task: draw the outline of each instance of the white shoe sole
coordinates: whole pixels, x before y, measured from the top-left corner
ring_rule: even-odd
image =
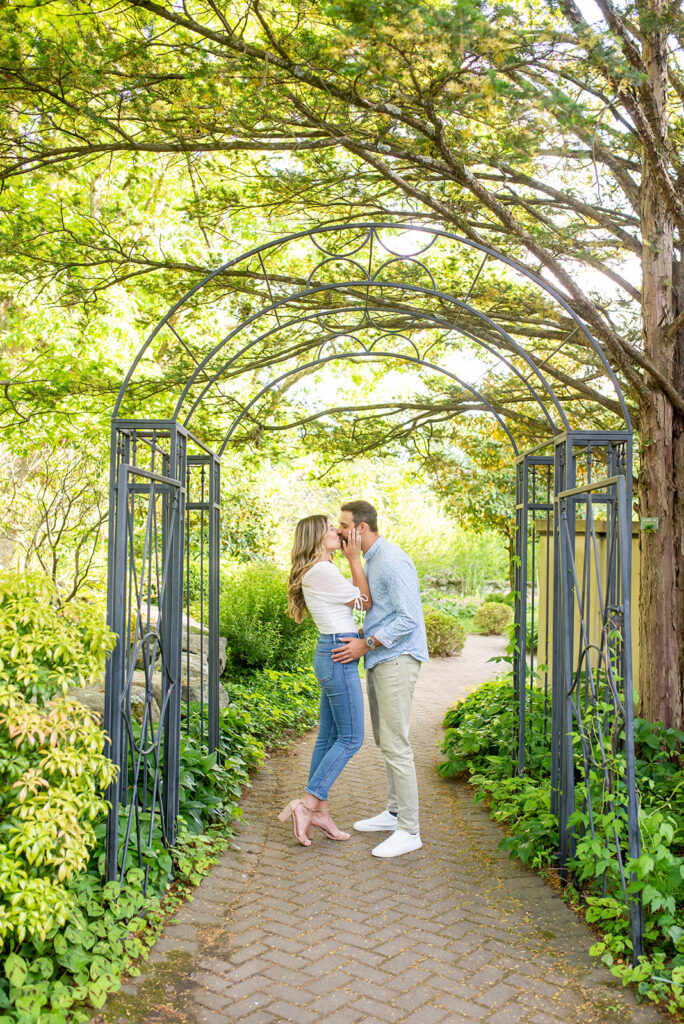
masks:
[[[396,824],[394,827],[386,826],[371,826],[363,825],[360,823],[355,823],[353,827],[356,831],[369,833],[376,832],[388,832],[393,833],[396,829]]]
[[[405,855],[418,850],[422,848],[422,843],[419,839],[416,845],[411,845],[407,848],[388,853],[378,852],[379,846],[372,850],[372,855],[381,859],[392,859],[396,857]]]

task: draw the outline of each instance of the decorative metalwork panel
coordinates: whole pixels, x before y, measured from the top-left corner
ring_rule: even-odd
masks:
[[[180,639],[186,434],[175,423],[141,424],[125,422],[113,423],[108,602],[109,625],[120,639],[107,665],[105,700],[105,727],[111,743],[110,757],[119,767],[119,775],[107,794],[111,807],[108,824],[107,879],[121,878],[132,853],[138,865],[148,871],[144,853],[158,832],[167,845],[173,843],[178,806],[177,774],[180,712]]]
[[[634,957],[640,956],[643,946],[642,904],[628,893],[631,878],[625,863],[640,856],[639,810],[635,776],[633,713],[631,562],[632,555],[631,434],[602,432],[570,435],[557,443],[566,474],[557,498],[559,560],[558,617],[555,626],[557,665],[554,677],[554,734],[553,753],[557,761],[558,788],[557,801],[560,841],[559,864],[569,870],[580,842],[603,866],[600,894],[607,892],[610,874],[621,889],[630,915]]]
[[[108,620],[119,641],[107,665],[105,696],[105,727],[110,740],[110,755],[120,770],[107,795],[111,805],[108,823],[107,879],[121,879],[131,861],[148,872],[146,853],[156,835],[168,846],[174,843],[179,801],[179,762],[181,719],[190,727],[191,704],[199,707],[202,735],[210,751],[218,746],[219,629],[218,614],[219,463],[217,457],[180,425],[166,421],[115,421],[112,426],[111,507],[109,547]],[[190,613],[199,615],[196,625]]]
[[[516,543],[516,641],[514,655],[514,682],[518,705],[517,774],[525,774],[529,747],[541,738],[530,729],[530,711],[536,694],[544,693],[544,737],[550,729],[551,809],[559,823],[558,863],[565,881],[572,880],[573,860],[579,842],[591,843],[592,854],[606,863],[598,894],[607,892],[610,872],[622,893],[631,920],[634,955],[638,958],[643,944],[642,908],[627,892],[631,880],[624,865],[640,853],[638,804],[634,768],[631,643],[631,433],[602,431],[559,434],[552,443],[522,455],[517,462]],[[544,607],[535,606],[541,594]]]
[[[141,348],[123,384],[114,413],[141,414],[136,403],[141,392],[128,384],[155,372],[159,354],[177,353],[179,387],[168,389],[168,416],[189,426],[198,408],[220,402],[222,411],[231,408],[239,412],[232,385],[236,379],[265,370],[273,378],[266,388],[294,373],[334,360],[414,360],[428,366],[436,338],[452,338],[456,346],[465,340],[509,372],[549,426],[549,433],[571,429],[571,422],[553,386],[551,374],[543,372],[526,347],[529,326],[514,322],[505,304],[492,303],[490,297],[522,284],[530,290],[538,307],[563,310],[553,347],[571,346],[579,336],[592,361],[592,388],[601,373],[616,396],[616,406],[629,424],[629,414],[617,381],[597,342],[560,292],[516,260],[460,235],[427,226],[389,221],[320,226],[266,242],[217,268],[189,290],[157,324]],[[480,407],[501,419],[496,409],[480,394]],[[458,381],[468,391],[467,381]]]

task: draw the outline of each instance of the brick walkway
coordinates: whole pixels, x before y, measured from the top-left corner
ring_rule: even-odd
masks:
[[[159,1024],[286,1024],[442,1024],[656,1024],[664,1019],[655,1010],[642,1006],[588,955],[592,934],[537,876],[496,850],[502,832],[482,807],[474,805],[468,785],[440,780],[434,772],[441,719],[447,706],[475,684],[494,674],[486,660],[501,649],[499,639],[470,636],[463,656],[424,667],[417,689],[412,731],[419,774],[423,850],[387,862],[369,854],[379,837],[355,833],[347,844],[316,838],[311,848],[303,849],[275,816],[288,799],[302,791],[313,738],[308,736],[290,752],[271,759],[257,777],[244,805],[246,818],[235,844],[198,888],[194,900],[180,909],[154,948],[147,971],[110,1000],[99,1020]],[[349,765],[333,791],[333,815],[343,828],[384,808],[384,773],[371,739]]]

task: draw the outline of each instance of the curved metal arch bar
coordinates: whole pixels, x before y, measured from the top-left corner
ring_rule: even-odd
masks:
[[[456,326],[438,315],[420,310],[420,320],[455,331],[482,347],[509,369],[529,391],[533,399],[539,406],[553,433],[559,433],[559,429],[550,414],[547,406],[536,390],[508,358],[471,332],[464,328]],[[237,352],[225,363],[221,366],[207,383],[193,403],[184,420],[184,425],[188,428],[192,417],[208,391],[239,357],[249,351],[251,347],[273,335],[292,326],[312,320],[318,320],[322,314],[318,310],[275,326],[264,332]],[[227,336],[207,357],[208,360],[215,353],[242,329],[244,322]],[[356,312],[358,307],[352,306],[336,307],[332,312],[338,314],[346,312]],[[567,430],[568,424],[561,406],[556,402],[556,408],[560,410],[561,417]],[[338,332],[342,335],[347,334],[350,330],[359,329],[360,327]],[[259,311],[251,320],[258,318],[264,311]],[[529,365],[530,359],[524,359]],[[180,409],[177,405],[176,415]],[[336,332],[330,332],[334,337]]]
[[[361,339],[354,338],[352,329],[348,329],[344,331],[331,331],[329,336],[322,341],[318,347],[316,358],[321,358],[324,348],[332,341],[340,339],[347,338],[360,348],[360,351],[368,352],[372,350],[372,344],[369,348]],[[415,345],[413,345],[416,355],[420,358],[420,353]]]
[[[309,363],[290,370],[273,379],[259,391],[255,397],[249,402],[232,423],[217,453],[220,459],[232,435],[248,412],[269,390],[287,378],[304,370],[325,364],[329,362],[343,360],[392,358],[423,366],[449,377],[481,401],[491,412],[509,439],[515,456],[520,453],[514,438],[502,417],[482,394],[454,374],[434,364],[401,353],[383,352],[360,352],[358,353],[340,353],[314,360]]]
[[[367,283],[371,282],[371,279],[364,267],[357,261],[348,256],[341,256],[337,257],[328,257],[315,266],[306,279],[307,287],[317,284],[313,280],[315,274],[324,268],[327,264],[334,263],[345,263],[351,265],[360,271]],[[324,282],[320,282],[318,286],[326,284]]]
[[[437,295],[439,292],[434,276],[427,265],[413,256],[407,256],[403,257],[395,256],[381,264],[370,279],[373,284],[377,280],[379,275],[389,267],[397,263],[404,264],[411,264],[418,267],[426,273],[432,284],[432,289]]]
[[[509,334],[486,315],[468,304],[440,292],[435,292],[420,286],[397,282],[380,282],[373,282],[372,287],[380,289],[385,288],[436,297],[471,314],[488,325],[506,341],[528,365],[548,394],[566,430],[571,430],[569,421],[557,396],[546,378],[541,372],[525,348],[513,339]],[[213,348],[196,367],[184,386],[173,413],[173,419],[178,418],[189,390],[214,356],[249,324],[291,302],[327,291],[334,291],[351,288],[367,288],[366,282],[334,282],[329,284],[294,293],[258,311],[240,323]],[[556,433],[557,431],[544,402],[528,384]],[[219,374],[231,365],[232,360],[249,349],[251,342],[232,357],[221,370]],[[201,392],[200,401],[218,378],[215,374]],[[427,321],[431,314],[418,310],[420,316]],[[474,334],[468,336],[478,344],[485,346]],[[290,322],[294,325],[305,318],[301,317]],[[189,413],[184,421],[187,426],[191,417]],[[197,400],[192,407],[193,413],[197,405]],[[496,351],[497,358],[504,358]],[[318,311],[317,316],[325,315]],[[331,313],[340,312],[333,309]]]
[[[421,358],[420,351],[413,340],[400,332],[398,332],[392,335],[382,335],[368,346],[367,351],[372,352],[378,344],[388,337],[393,337],[397,342],[402,341],[408,344],[413,350],[417,358]],[[323,347],[322,345],[319,351],[319,355]]]
[[[601,347],[587,327],[558,292],[519,262],[493,248],[439,228],[432,228],[403,222],[369,221],[350,224],[340,223],[320,226],[296,232],[262,244],[221,265],[186,292],[155,326],[139,350],[122,383],[112,414],[113,419],[118,416],[121,403],[135,371],[145,352],[161,329],[165,326],[170,317],[198,291],[219,275],[244,260],[260,255],[268,250],[295,240],[333,231],[366,230],[377,235],[378,230],[400,229],[443,237],[492,257],[504,263],[537,285],[560,305],[577,325],[587,339],[598,356],[617,395],[627,428],[632,429],[631,417],[621,388],[615,374],[609,364]]]

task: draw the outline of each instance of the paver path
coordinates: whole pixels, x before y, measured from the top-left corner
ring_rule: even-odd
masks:
[[[244,803],[246,820],[235,840],[239,850],[229,851],[197,889],[195,899],[179,910],[152,951],[149,969],[109,1002],[101,1020],[173,1024],[286,1024],[357,1024],[613,1024],[656,1024],[664,1019],[654,1009],[642,1006],[588,956],[592,934],[536,875],[496,849],[502,833],[482,807],[474,805],[468,785],[441,780],[434,774],[441,722],[446,706],[496,671],[486,660],[502,648],[500,639],[470,636],[463,655],[424,667],[416,692],[412,730],[421,798],[422,850],[390,861],[374,859],[369,851],[382,837],[354,833],[349,843],[336,843],[317,836],[311,848],[301,848],[275,815],[289,799],[301,793],[314,737],[266,763]],[[371,739],[346,769],[333,792],[333,814],[342,827],[384,808],[384,771]]]

